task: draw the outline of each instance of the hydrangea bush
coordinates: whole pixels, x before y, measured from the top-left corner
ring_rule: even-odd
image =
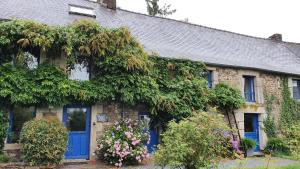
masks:
[[[106,129],[104,134],[101,138],[97,140],[97,149],[96,153],[98,158],[115,166],[120,167],[125,164],[135,164],[140,162],[147,157],[147,145],[150,139],[149,132],[145,129],[145,125],[141,122],[137,121],[133,121],[130,119],[123,119],[110,126]]]

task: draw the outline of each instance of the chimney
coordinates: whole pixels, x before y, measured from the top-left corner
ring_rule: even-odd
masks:
[[[277,33],[275,34],[274,34],[268,38],[268,39],[272,40],[276,42],[282,42],[282,35]]]
[[[110,9],[115,10],[116,10],[116,0],[98,0],[99,3],[105,6]]]

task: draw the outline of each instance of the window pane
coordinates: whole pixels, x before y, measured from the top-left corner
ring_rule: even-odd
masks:
[[[75,64],[74,67],[75,68],[71,70],[70,79],[75,80],[89,80],[89,75],[88,70],[86,66],[82,64]]]
[[[26,52],[24,53],[25,57],[25,62],[29,69],[34,69],[38,67],[38,60],[35,56],[28,52]]]
[[[254,84],[254,77],[245,76],[244,78],[245,82],[244,89],[244,93],[246,101],[250,102],[254,102],[255,100]]]
[[[208,87],[211,88],[213,87],[213,72],[212,71],[208,71],[207,77],[208,83]]]
[[[245,115],[245,121],[244,124],[245,122],[244,128],[245,126],[245,132],[254,132],[253,121],[253,116],[247,115]]]
[[[20,136],[20,132],[22,128],[24,123],[31,120],[35,117],[35,109],[34,107],[26,108],[17,107],[16,109],[15,107],[12,113],[12,118],[11,131],[9,134],[9,139],[10,143],[17,143],[19,140]]]
[[[293,80],[293,98],[296,99],[300,99],[300,80]]]
[[[68,108],[67,111],[67,127],[69,131],[86,131],[86,115],[87,109],[85,108]]]

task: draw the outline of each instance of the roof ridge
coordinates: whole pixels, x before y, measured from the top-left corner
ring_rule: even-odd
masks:
[[[225,30],[220,29],[211,27],[198,24],[194,23],[187,22],[175,19],[162,17],[158,16],[153,16],[138,12],[128,10],[120,8],[119,6],[117,9],[118,10],[119,10],[135,14],[137,14],[149,17],[162,19],[172,21],[178,22],[180,23],[189,25],[194,26],[205,28],[217,31],[226,32],[224,33],[229,33],[233,34],[247,37],[252,38],[263,40],[268,40],[269,42],[269,39],[267,38],[260,37],[249,35],[244,34],[231,31]]]

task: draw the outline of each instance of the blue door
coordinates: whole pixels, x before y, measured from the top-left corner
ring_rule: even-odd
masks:
[[[255,151],[260,151],[259,140],[259,129],[258,114],[246,114],[245,113],[244,120],[245,137],[248,138],[252,139],[256,141],[256,146]]]
[[[63,117],[63,121],[69,132],[69,135],[67,151],[65,154],[65,158],[68,159],[89,159],[89,155],[90,135],[90,121],[91,111],[89,107],[75,106],[65,106],[64,109]]]
[[[149,131],[150,137],[150,141],[148,145],[147,143],[147,149],[149,154],[152,154],[153,152],[156,148],[159,142],[159,128],[157,127],[154,126],[156,125],[151,124],[151,120],[149,116],[149,113],[141,113],[140,111],[139,116],[139,120],[143,121],[148,124],[149,128],[147,130]]]

